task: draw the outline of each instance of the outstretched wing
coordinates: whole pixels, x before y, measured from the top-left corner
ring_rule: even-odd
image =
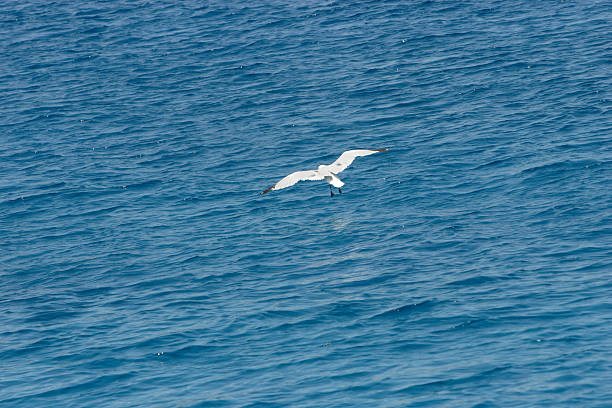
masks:
[[[285,188],[291,186],[295,184],[299,181],[306,180],[323,180],[323,177],[315,170],[310,170],[306,171],[298,171],[290,174],[282,179],[273,186],[263,191],[261,194],[264,194],[271,190],[277,190]]]
[[[340,157],[333,163],[329,166],[329,170],[336,174],[346,169],[354,160],[357,157],[365,156],[384,151],[388,151],[388,149],[365,149],[349,150],[342,153]]]

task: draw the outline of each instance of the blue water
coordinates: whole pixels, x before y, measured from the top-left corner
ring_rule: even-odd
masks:
[[[0,370],[0,407],[13,407],[612,407],[612,52],[612,7],[607,1],[409,1],[181,2],[110,0],[98,2],[13,0],[0,3]],[[291,172],[333,162],[343,150],[387,147],[390,151],[359,159],[340,175],[346,186],[333,199],[325,182],[303,182],[282,191],[259,193]]]

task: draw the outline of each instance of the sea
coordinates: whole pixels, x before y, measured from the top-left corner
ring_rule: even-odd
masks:
[[[612,407],[612,3],[600,0],[486,1],[184,0],[4,0],[0,7],[0,408],[251,407]],[[332,196],[326,181],[302,181],[290,187],[260,194],[290,173],[329,164],[350,149],[389,149],[354,161],[340,176],[345,185]]]

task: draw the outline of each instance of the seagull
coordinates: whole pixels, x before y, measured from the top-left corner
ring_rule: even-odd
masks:
[[[336,161],[329,165],[319,165],[317,170],[298,171],[290,174],[282,179],[274,185],[263,191],[261,194],[264,194],[272,190],[279,190],[293,185],[302,180],[324,180],[330,184],[330,196],[334,197],[332,186],[338,188],[339,193],[342,193],[341,188],[344,184],[336,175],[343,171],[353,162],[356,157],[367,156],[378,152],[389,151],[386,147],[383,149],[363,149],[349,150],[342,153]]]

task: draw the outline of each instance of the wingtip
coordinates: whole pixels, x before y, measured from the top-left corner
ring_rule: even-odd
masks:
[[[261,192],[262,195],[268,192],[274,188],[274,186],[270,187],[267,189]]]
[[[390,150],[387,148],[384,148],[380,149],[372,149],[379,152],[388,151]]]

